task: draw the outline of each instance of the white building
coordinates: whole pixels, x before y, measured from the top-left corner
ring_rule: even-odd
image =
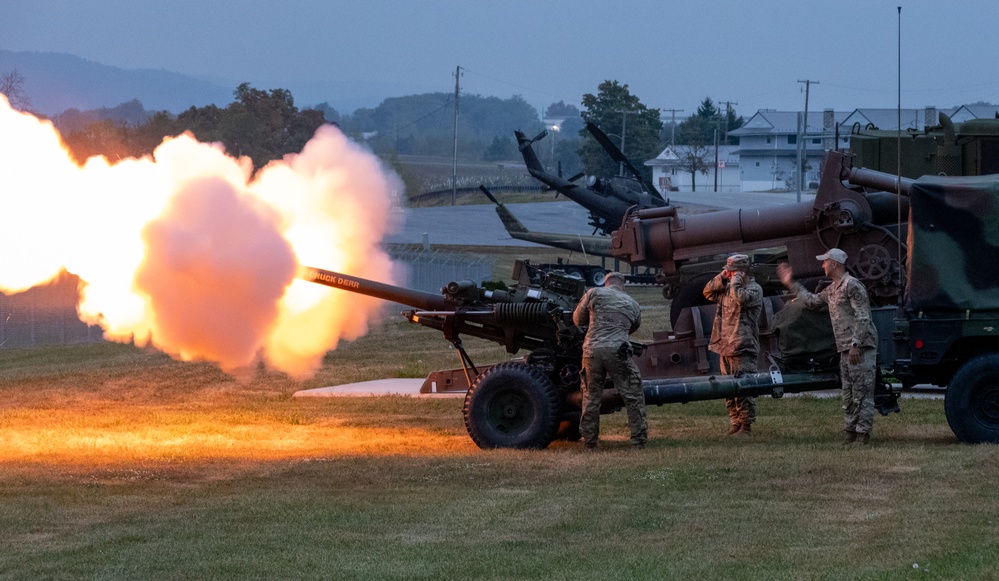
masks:
[[[739,146],[719,146],[718,167],[714,167],[714,146],[701,147],[697,153],[708,167],[708,175],[697,173],[695,184],[691,185],[691,174],[682,168],[681,158],[692,154],[690,146],[678,145],[664,149],[656,158],[645,162],[652,170],[654,184],[664,193],[670,187],[684,191],[714,191],[717,176],[717,191],[788,191],[796,189],[795,170],[798,153],[798,134],[806,129],[798,127],[799,112],[788,111],[760,110],[746,121],[743,126],[727,134],[739,138]],[[805,169],[803,189],[809,190],[817,187],[826,152],[832,149],[849,150],[851,132],[873,128],[890,131],[901,130],[922,132],[926,127],[939,125],[939,114],[946,113],[955,124],[976,119],[999,119],[999,105],[966,105],[961,107],[941,109],[932,106],[916,109],[860,108],[847,113],[838,113],[830,109],[809,113],[802,152]]]
[[[727,134],[739,137],[740,179],[742,191],[787,191],[796,189],[795,170],[798,155],[799,113],[768,110],[759,110],[741,127]],[[846,114],[827,110],[808,114],[808,122],[801,130],[804,134],[802,157],[805,169],[803,189],[814,189],[817,185],[826,151],[835,147],[835,125],[846,118]],[[839,149],[848,149],[848,137],[840,134]]]
[[[643,164],[652,168],[653,182],[664,196],[668,196],[668,191],[692,191],[705,192],[720,191],[727,192],[740,191],[738,146],[727,145],[711,146],[696,148],[685,145],[668,146],[656,158],[647,161]],[[690,170],[690,158],[695,156],[701,159],[698,165],[706,166],[706,173],[696,172],[692,176]]]

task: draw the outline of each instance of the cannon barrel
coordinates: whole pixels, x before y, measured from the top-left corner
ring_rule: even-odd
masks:
[[[852,158],[843,152],[831,151],[826,154],[819,185],[813,201],[763,208],[739,209],[680,216],[672,208],[631,209],[625,216],[619,229],[612,233],[612,255],[634,266],[659,266],[667,280],[677,276],[686,261],[710,256],[780,247],[786,248],[786,260],[799,278],[823,276],[821,262],[815,258],[836,246],[849,255],[848,269],[866,285],[870,294],[889,305],[900,291],[895,274],[901,270],[901,241],[905,240],[904,216],[908,214],[908,192],[914,181],[875,171],[852,167]],[[881,190],[864,192],[864,186]]]
[[[646,403],[652,405],[657,405],[705,400],[768,395],[779,397],[786,393],[794,393],[839,388],[840,378],[838,373],[806,373],[779,375],[768,373],[753,373],[740,376],[712,376],[705,378],[669,378],[642,380]]]
[[[723,375],[643,379],[642,383],[645,402],[649,406],[740,397],[768,396],[781,397],[785,394],[834,389],[840,386],[839,373],[802,373],[782,375],[778,373],[753,373],[739,376]],[[616,390],[604,390],[601,403],[602,413],[609,413],[624,404]],[[577,408],[581,408],[582,392],[573,392],[568,401]]]
[[[897,194],[908,197],[910,186],[916,181],[909,178],[901,178],[892,174],[864,168],[852,167],[842,173],[841,177],[852,184]]]
[[[327,286],[406,305],[421,310],[431,311],[447,309],[449,305],[444,296],[382,283],[340,273],[312,267],[299,267],[298,278]]]
[[[751,250],[779,245],[791,239],[811,236],[814,231],[813,206],[809,201],[761,210],[736,209],[677,217],[673,208],[630,211],[625,217],[620,229],[612,233],[612,254],[634,266],[660,266],[667,275],[676,273],[677,263],[684,260],[717,254]]]

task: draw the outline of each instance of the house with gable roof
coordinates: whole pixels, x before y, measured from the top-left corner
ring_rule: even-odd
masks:
[[[944,113],[952,117],[956,108],[938,110],[936,107],[930,106],[925,108],[915,109],[859,108],[850,113],[843,121],[841,125],[840,133],[850,134],[859,130],[876,129],[896,132],[899,128],[903,131],[922,131],[927,127],[939,125],[939,113]]]
[[[717,148],[717,165],[715,161],[716,148],[712,146],[701,147],[699,151],[695,151],[689,145],[673,145],[665,148],[656,158],[644,162],[645,166],[651,167],[653,183],[666,198],[669,191],[690,191],[705,192],[720,191],[729,192],[740,191],[742,187],[739,178],[739,163],[738,146],[720,144]],[[697,172],[692,176],[690,171],[685,168],[684,159],[693,154],[700,154],[707,167],[706,173]]]
[[[709,168],[707,176],[697,175],[696,190],[709,192],[714,190],[713,172],[718,171],[720,191],[787,191],[795,189],[794,171],[798,152],[798,111],[759,110],[741,127],[727,134],[739,138],[739,146],[720,146],[719,169]],[[830,149],[850,150],[852,133],[868,132],[873,128],[883,131],[898,131],[900,123],[902,131],[922,133],[926,128],[939,126],[941,113],[945,114],[955,123],[984,119],[999,119],[999,106],[977,104],[942,109],[932,106],[916,109],[876,108],[859,108],[849,112],[838,113],[830,109],[809,113],[803,153],[806,172],[803,185],[806,190],[817,187],[825,154]],[[655,159],[644,162],[653,169],[653,180],[662,193],[670,185],[686,192],[692,190],[690,175],[681,169],[679,159],[687,146],[678,145],[665,148]],[[710,167],[714,163],[713,148],[709,146],[704,159]]]
[[[994,119],[999,118],[999,106],[991,105],[974,105],[964,105],[948,113],[953,123],[959,123],[976,119]],[[934,122],[934,125],[938,123]]]
[[[745,122],[743,126],[727,134],[740,138],[737,153],[739,159],[741,191],[788,191],[796,188],[795,173],[798,151],[798,112],[760,110]],[[806,169],[804,180],[805,189],[812,189],[817,185],[825,152],[836,147],[836,124],[848,116],[844,113],[837,113],[831,110],[808,113],[808,121],[804,135],[803,163]],[[838,144],[840,149],[848,148],[848,138],[840,134]]]

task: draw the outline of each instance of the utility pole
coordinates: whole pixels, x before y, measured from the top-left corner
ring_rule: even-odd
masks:
[[[732,109],[732,105],[738,105],[738,102],[727,101],[719,102],[725,104],[725,142],[727,145],[727,133],[729,129],[729,122],[730,112]]]
[[[714,192],[718,192],[718,173],[719,151],[719,144],[718,146],[719,139],[718,135],[719,133],[718,124],[716,121],[716,127],[714,131],[714,145],[715,149],[714,164]]]
[[[714,148],[715,152],[714,159],[714,191],[718,192],[718,180],[719,158],[719,137],[721,117],[720,115],[713,116],[715,120],[714,139]]]
[[[667,111],[671,112],[671,147],[675,147],[675,127],[676,129],[675,114],[678,112],[685,112],[681,109],[663,109],[663,111]]]
[[[802,167],[802,126],[802,116],[801,112],[798,112],[797,117],[797,125],[796,130],[799,137],[796,149],[796,163],[799,170],[795,172],[798,179],[796,179],[796,201],[800,203],[802,189],[800,168]]]
[[[456,205],[457,168],[457,133],[459,105],[459,93],[460,65],[456,67],[455,78],[454,111],[453,146],[453,162],[452,185],[452,197],[451,201],[453,207]]]
[[[807,133],[809,90],[811,84],[819,84],[819,81],[807,80],[798,80],[797,82],[805,84],[805,106],[803,124],[803,130],[800,139],[802,143],[800,146],[803,151],[802,156],[804,161],[797,169],[798,182],[800,191],[804,173],[803,166],[807,161]]]

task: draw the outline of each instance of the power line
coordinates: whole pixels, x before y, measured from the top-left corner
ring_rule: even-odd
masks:
[[[563,95],[557,95],[536,89],[536,88],[525,86],[487,75],[477,71],[462,67],[463,72],[467,73],[471,73],[490,80],[513,87],[531,92],[537,94],[564,101],[572,101],[573,98],[566,97]]]
[[[422,116],[404,124],[392,128],[391,131],[397,135],[399,131],[408,127],[416,124],[440,112],[451,105],[453,96],[449,94],[442,105],[436,109]],[[386,135],[376,135],[374,138],[378,139],[388,137],[387,133]]]

